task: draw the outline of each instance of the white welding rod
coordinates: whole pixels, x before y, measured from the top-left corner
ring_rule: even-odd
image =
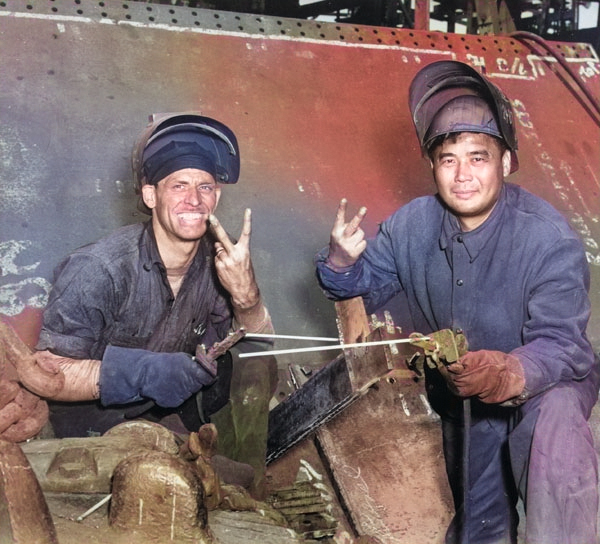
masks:
[[[394,344],[415,342],[425,340],[430,340],[431,337],[423,336],[421,337],[396,339],[368,342],[343,344],[339,344],[334,346],[329,345],[323,346],[318,346],[302,348],[276,350],[257,352],[240,353],[237,357],[243,358],[262,356],[309,352],[328,350],[340,350],[352,348]]]
[[[101,500],[85,512],[76,518],[76,522],[80,522],[88,516],[97,510],[111,499],[112,495],[113,494],[108,494]]]
[[[339,338],[325,337],[314,337],[306,336],[286,335],[274,334],[254,333],[245,333],[245,337],[248,338],[276,339],[288,339],[295,340],[316,341],[339,342]]]

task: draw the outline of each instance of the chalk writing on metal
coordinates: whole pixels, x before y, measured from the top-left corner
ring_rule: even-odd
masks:
[[[32,264],[24,265],[16,264],[17,257],[31,246],[31,242],[25,241],[8,240],[0,243],[0,277],[16,276],[15,281],[0,286],[0,313],[9,316],[19,315],[26,307],[42,309],[46,306],[51,286],[46,279],[39,277],[32,277],[18,278],[36,270],[40,263],[36,262]]]
[[[572,167],[564,160],[560,161],[559,168],[555,167],[552,158],[544,147],[524,103],[517,99],[512,101],[516,116],[523,130],[521,132],[524,136],[536,150],[534,157],[541,169],[547,177],[563,205],[569,212],[569,219],[574,228],[579,232],[585,245],[587,262],[592,265],[600,266],[600,259],[599,244],[593,236],[589,221],[597,224],[600,218],[593,214],[575,182],[575,177],[572,172]],[[572,203],[576,201],[583,213],[579,213]]]

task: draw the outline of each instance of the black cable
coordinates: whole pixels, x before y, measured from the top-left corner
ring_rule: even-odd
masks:
[[[600,104],[585,85],[583,85],[576,73],[573,72],[571,68],[565,60],[553,50],[546,40],[535,34],[524,31],[516,31],[507,36],[516,39],[525,45],[533,52],[539,54],[536,50],[529,45],[526,41],[531,41],[543,47],[547,53],[554,57],[564,70],[572,78],[570,83],[555,70],[551,70],[562,79],[565,85],[575,96],[579,102],[589,114],[598,126],[600,126]],[[581,100],[579,92],[583,93],[589,102],[588,104]],[[573,81],[577,84],[577,88],[573,85]]]

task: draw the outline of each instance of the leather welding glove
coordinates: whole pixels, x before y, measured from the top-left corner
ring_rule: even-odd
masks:
[[[177,407],[203,387],[212,383],[214,379],[191,355],[182,352],[170,353],[155,352],[139,349],[108,346],[101,361],[99,383],[101,403],[105,406],[116,404],[126,404],[148,398],[153,399],[160,407]]]
[[[525,385],[524,371],[518,357],[498,351],[488,350],[469,352],[463,356],[455,363],[448,366],[449,376],[461,397],[477,396],[482,402],[491,404],[496,403],[501,403],[519,396],[523,392]]]

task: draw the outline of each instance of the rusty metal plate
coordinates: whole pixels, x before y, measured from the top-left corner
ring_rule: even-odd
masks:
[[[441,543],[453,514],[452,497],[447,483],[443,456],[439,421],[428,405],[422,384],[392,373],[319,431],[318,440],[330,463],[331,471],[349,515],[358,534],[372,536],[387,544]]]
[[[61,257],[79,246],[97,239],[121,225],[145,219],[136,210],[128,159],[133,140],[152,112],[196,109],[231,125],[241,141],[242,173],[238,186],[225,187],[218,215],[233,235],[239,234],[244,207],[253,208],[253,254],[259,282],[279,333],[336,335],[334,306],[322,296],[314,278],[312,255],[327,242],[337,203],[346,196],[353,210],[364,204],[369,209],[365,224],[368,234],[374,234],[379,223],[401,204],[434,190],[427,164],[421,157],[407,107],[408,83],[423,64],[444,58],[457,58],[481,69],[510,96],[517,111],[521,169],[511,179],[545,198],[565,213],[585,240],[592,271],[593,306],[600,306],[600,202],[599,193],[600,130],[581,87],[600,99],[600,64],[594,50],[585,44],[551,43],[549,51],[512,37],[472,36],[294,20],[130,2],[6,0],[0,4],[0,107],[2,119],[0,126],[0,313],[17,318],[28,307],[43,307],[55,265]],[[600,340],[600,314],[596,311],[590,329],[590,337],[597,346]],[[563,60],[576,77],[572,81],[557,58]]]

